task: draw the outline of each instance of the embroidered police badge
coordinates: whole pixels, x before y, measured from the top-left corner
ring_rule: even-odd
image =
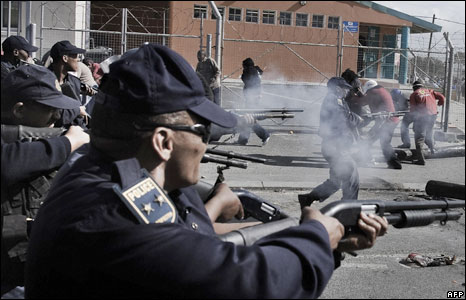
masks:
[[[177,216],[177,212],[173,203],[165,193],[152,178],[145,169],[142,169],[142,178],[135,184],[124,190],[123,191],[117,183],[113,187],[115,192],[123,201],[128,208],[139,221],[141,223],[149,224],[150,223],[174,223]]]

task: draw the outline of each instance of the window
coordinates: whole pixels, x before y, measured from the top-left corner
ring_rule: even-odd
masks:
[[[300,26],[307,27],[308,25],[308,14],[306,14],[296,13],[296,26]]]
[[[328,28],[331,29],[339,29],[340,17],[329,16],[328,19]]]
[[[265,24],[275,24],[275,11],[268,11],[264,10],[262,16],[262,23]]]
[[[246,22],[254,23],[258,23],[259,10],[246,9]]]
[[[223,7],[218,7],[219,12],[222,17],[223,20],[224,18],[225,14],[224,16],[225,8]],[[212,12],[211,19],[215,20],[217,19],[212,9]]]
[[[280,12],[280,25],[291,25],[291,12]]]
[[[241,21],[242,17],[242,9],[240,8],[229,8],[229,20],[232,21]]]
[[[203,20],[207,18],[207,6],[205,5],[194,5],[194,18],[198,18],[200,19],[202,15]]]
[[[312,18],[312,27],[321,28],[323,28],[324,18],[324,16],[322,15],[313,15]]]
[[[19,6],[19,1],[11,1],[11,14],[10,28],[18,28]],[[2,1],[2,27],[7,28],[8,26],[8,13],[9,3],[10,1]]]

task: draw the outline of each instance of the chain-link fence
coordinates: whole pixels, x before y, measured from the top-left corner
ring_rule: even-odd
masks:
[[[401,49],[401,29],[393,26],[373,26],[360,24],[356,33],[346,29],[341,21],[332,25],[328,30],[304,30],[298,26],[285,32],[283,28],[252,26],[243,22],[232,22],[224,19],[221,67],[224,90],[229,88],[227,82],[236,81],[237,85],[242,72],[242,61],[249,56],[264,70],[263,82],[267,84],[281,84],[324,85],[328,78],[339,74],[347,68],[354,70],[364,79],[376,79],[382,85],[389,89],[398,87],[408,96],[411,91],[410,83],[417,79],[422,79],[428,86],[446,94],[451,72],[451,107],[446,119],[444,114],[439,114],[439,122],[447,121],[464,130],[464,49],[454,52],[453,65],[450,72],[448,67],[450,51],[445,47],[439,48],[438,33],[431,46],[422,49],[426,45],[414,40],[420,35],[410,34],[409,49]],[[119,55],[146,42],[163,44],[181,53],[195,67],[197,50],[205,47],[208,34],[215,35],[215,28],[204,21],[202,17],[207,16],[207,11],[197,11],[201,19],[196,19],[196,5],[191,9],[170,10],[167,4],[158,6],[133,6],[126,8],[116,2],[115,4],[92,2],[91,12],[86,22],[80,22],[76,7],[70,8],[67,2],[43,2],[40,12],[41,16],[40,33],[40,52],[41,58],[57,40],[72,40],[76,46],[87,49],[86,55],[98,63],[113,55]],[[399,84],[404,75],[407,84]],[[214,53],[216,44],[210,50]]]
[[[41,14],[39,55],[42,59],[49,51],[55,42],[61,40],[70,40],[78,47],[86,49],[86,56],[99,63],[109,57],[115,55],[120,55],[126,51],[138,47],[144,43],[155,43],[168,46],[176,50],[178,48],[199,49],[199,35],[193,35],[171,34],[167,33],[169,18],[168,7],[135,6],[128,8],[110,4],[96,2],[92,2],[91,14],[88,16],[89,20],[82,26],[77,26],[77,7],[71,7],[65,2],[46,2],[41,5],[40,14]],[[62,16],[70,16],[65,18]]]

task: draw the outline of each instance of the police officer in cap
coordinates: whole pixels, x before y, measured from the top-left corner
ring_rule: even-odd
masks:
[[[28,62],[31,52],[35,52],[39,49],[32,45],[25,39],[21,36],[11,36],[6,38],[2,44],[3,54],[1,58],[1,81],[3,82],[4,78],[13,70],[14,70],[24,63]]]
[[[319,211],[308,208],[304,210],[302,224],[261,239],[253,246],[245,247],[222,241],[216,237],[202,201],[196,202],[182,193],[184,188],[195,184],[199,179],[199,164],[206,149],[209,123],[227,127],[235,126],[236,118],[205,97],[201,82],[188,62],[168,47],[147,43],[133,53],[112,64],[107,79],[102,83],[93,112],[93,123],[90,151],[73,164],[52,189],[36,218],[31,237],[26,275],[26,296],[32,298],[94,297],[229,298],[262,298],[319,297],[334,270],[334,252],[343,234],[343,227],[336,219],[324,216]],[[363,224],[360,228],[367,234],[338,249],[342,251],[371,246],[378,235],[385,233],[388,224],[382,219],[362,216]]]
[[[57,42],[53,45],[50,51],[50,56],[53,60],[52,64],[49,66],[49,70],[55,74],[63,94],[75,99],[81,103],[81,107],[71,110],[64,110],[61,117],[57,122],[57,126],[66,126],[70,124],[74,125],[78,125],[86,129],[88,121],[85,103],[82,99],[81,94],[81,82],[79,78],[69,73],[72,72],[77,72],[79,68],[78,62],[79,62],[78,54],[82,54],[85,53],[85,49],[78,48],[66,40]]]
[[[43,67],[34,65],[24,65],[13,71],[3,80],[1,93],[2,101],[1,111],[2,131],[1,147],[2,235],[1,251],[2,255],[1,273],[2,283],[2,294],[19,285],[24,285],[23,281],[27,242],[27,218],[30,225],[41,204],[45,199],[55,172],[65,161],[72,151],[89,141],[89,137],[80,127],[72,126],[64,135],[46,139],[42,138],[32,142],[11,141],[5,142],[4,136],[6,132],[2,129],[4,125],[28,126],[49,129],[59,116],[58,110],[74,108],[80,106],[76,101],[63,95],[57,88],[55,75]]]
[[[311,193],[298,195],[298,197],[301,207],[309,206],[315,200],[323,201],[329,197],[341,188],[343,193],[342,199],[357,200],[359,189],[359,176],[356,163],[350,154],[350,149],[356,138],[357,133],[356,128],[362,122],[362,118],[349,109],[346,99],[351,96],[348,92],[353,88],[341,77],[333,77],[327,82],[328,91],[321,107],[320,116],[320,125],[318,133],[322,140],[322,153],[324,157],[330,165],[330,178],[315,188]]]

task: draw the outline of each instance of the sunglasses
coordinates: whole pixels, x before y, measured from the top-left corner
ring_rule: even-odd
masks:
[[[142,125],[135,123],[133,123],[134,127],[139,130],[146,130],[148,131],[152,130],[157,127],[164,127],[169,128],[173,130],[185,131],[193,133],[199,136],[201,136],[202,140],[203,143],[207,144],[210,138],[210,125],[197,124],[191,125],[187,125],[165,124],[158,124]]]

